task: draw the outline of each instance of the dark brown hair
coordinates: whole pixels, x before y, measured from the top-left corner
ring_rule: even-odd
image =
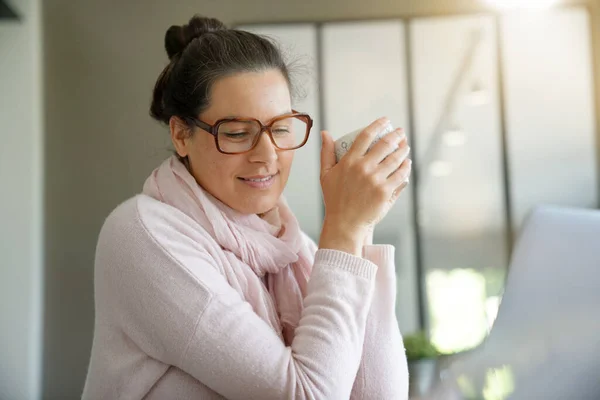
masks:
[[[185,26],[171,26],[166,32],[164,45],[170,61],[159,76],[154,88],[150,114],[155,119],[167,124],[172,116],[180,117],[184,122],[189,118],[195,118],[209,107],[211,88],[218,79],[242,72],[258,72],[270,69],[276,69],[280,71],[288,83],[291,94],[294,90],[290,76],[289,69],[276,42],[269,38],[245,31],[227,28],[220,20],[195,15]]]

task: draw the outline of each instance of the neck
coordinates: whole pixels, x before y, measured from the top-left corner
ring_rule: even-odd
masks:
[[[277,229],[275,236],[280,237],[283,233],[284,229],[282,220],[279,212],[279,208],[277,206],[264,213],[256,214],[262,219]]]

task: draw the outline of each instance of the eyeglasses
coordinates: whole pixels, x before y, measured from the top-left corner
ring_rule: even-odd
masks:
[[[217,149],[223,154],[239,154],[251,151],[258,143],[262,133],[267,132],[274,146],[281,150],[292,150],[297,149],[305,145],[308,139],[313,122],[309,115],[292,110],[292,113],[277,117],[265,126],[259,120],[252,118],[232,118],[220,119],[213,126],[195,118],[185,118],[185,119],[214,136]]]

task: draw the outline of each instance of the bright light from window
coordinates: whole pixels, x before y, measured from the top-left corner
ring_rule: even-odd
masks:
[[[485,277],[478,271],[471,269],[453,269],[448,271],[440,270],[433,270],[428,273],[426,281],[431,321],[431,340],[442,353],[451,353],[461,351],[475,347],[482,342],[487,333],[487,327],[485,311],[485,294],[486,286]]]
[[[498,8],[505,9],[539,9],[548,8],[558,3],[560,0],[487,0],[488,3]]]
[[[485,303],[485,307],[488,327],[488,332],[491,330],[497,316],[498,311],[500,304],[501,299],[500,296],[491,296],[486,299]]]
[[[504,400],[508,399],[515,389],[515,381],[514,374],[510,366],[505,365],[500,368],[487,370],[485,385],[483,391],[483,398],[486,400]]]

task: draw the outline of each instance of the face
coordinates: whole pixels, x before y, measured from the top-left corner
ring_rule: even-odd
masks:
[[[177,152],[182,157],[188,157],[191,173],[202,187],[226,205],[244,214],[259,214],[267,212],[275,206],[287,182],[295,151],[279,151],[272,143],[266,132],[262,134],[256,147],[247,153],[230,155],[219,152],[215,144],[214,136],[198,128],[194,128],[194,134],[189,136],[189,129],[178,122],[176,118],[172,118],[170,123],[171,137]],[[292,112],[289,88],[283,75],[277,70],[269,70],[262,72],[245,72],[218,80],[212,87],[210,107],[197,118],[212,125],[219,119],[234,117],[255,118],[267,125],[275,117]],[[267,178],[262,182],[255,181]]]

